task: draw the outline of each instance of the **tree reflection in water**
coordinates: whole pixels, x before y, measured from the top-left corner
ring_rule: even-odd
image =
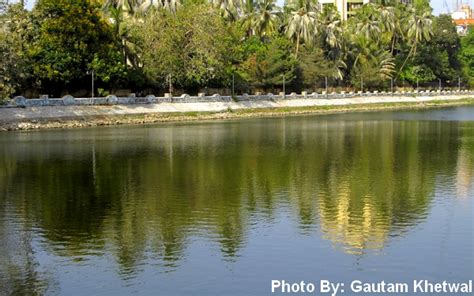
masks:
[[[281,211],[290,211],[303,235],[322,235],[342,251],[352,254],[362,254],[383,249],[390,237],[403,234],[427,216],[439,176],[453,176],[457,181],[459,197],[469,196],[473,181],[474,163],[473,124],[468,122],[396,121],[337,121],[296,118],[229,123],[168,126],[10,134],[0,137],[0,211],[1,250],[2,278],[7,279],[10,291],[54,287],[52,279],[40,277],[31,232],[37,231],[42,243],[59,256],[78,259],[112,253],[123,277],[132,276],[144,261],[152,259],[165,271],[172,271],[179,267],[190,241],[198,237],[218,245],[224,260],[238,260],[239,253],[246,244],[249,231],[257,225],[275,223]]]

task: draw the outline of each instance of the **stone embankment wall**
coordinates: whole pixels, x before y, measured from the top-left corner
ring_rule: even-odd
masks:
[[[69,95],[59,98],[50,98],[47,96],[42,96],[37,99],[29,99],[19,96],[9,101],[4,105],[0,107],[29,107],[52,106],[83,106],[106,105],[123,105],[146,104],[175,103],[194,103],[217,102],[243,102],[248,101],[252,102],[265,101],[288,100],[315,99],[335,99],[375,97],[435,97],[455,95],[455,96],[468,95],[474,95],[474,91],[469,90],[447,91],[441,91],[436,91],[389,92],[366,92],[348,93],[344,92],[336,93],[311,93],[303,92],[300,94],[293,93],[289,94],[261,94],[249,95],[245,94],[236,96],[222,96],[218,94],[210,95],[199,94],[198,96],[191,96],[186,94],[176,97],[167,94],[163,97],[157,97],[153,95],[149,95],[145,97],[137,97],[133,94],[126,97],[119,97],[112,95],[106,97],[88,98],[75,98]]]

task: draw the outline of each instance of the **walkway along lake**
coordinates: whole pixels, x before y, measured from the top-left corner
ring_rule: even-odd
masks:
[[[157,97],[153,96],[141,97],[122,97],[110,96],[103,98],[75,98],[68,96],[58,99],[47,98],[26,100],[22,97],[17,97],[4,106],[0,106],[0,131],[23,130],[51,128],[66,128],[124,124],[136,124],[166,122],[233,119],[238,118],[279,116],[286,115],[333,113],[375,110],[421,108],[447,106],[474,105],[474,91],[458,91],[395,93],[372,93],[356,94],[352,93],[312,94],[268,95],[247,95],[234,97],[217,95],[192,97],[185,95],[178,97]]]
[[[473,280],[474,140],[474,106],[437,109],[241,120],[237,121],[171,124],[5,133],[0,133],[0,286],[5,293],[64,295],[271,295],[271,279],[316,281],[323,279],[349,283],[354,280],[404,282],[419,280],[459,282]]]

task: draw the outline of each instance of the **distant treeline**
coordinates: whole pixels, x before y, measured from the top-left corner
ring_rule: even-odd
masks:
[[[345,22],[333,5],[320,7],[316,0],[288,0],[282,8],[273,0],[38,0],[31,12],[20,4],[0,5],[0,99],[20,94],[30,96],[39,94],[60,95],[86,89],[90,91],[93,76],[96,95],[105,95],[122,88],[137,92],[157,93],[185,91],[189,93],[196,93],[204,88],[225,88],[240,92],[271,91],[282,90],[284,83],[287,91],[312,90],[326,86],[388,90],[392,84],[410,86],[430,84],[434,86],[469,86],[474,84],[474,34],[471,30],[465,37],[459,37],[450,15],[433,16],[428,0],[416,0],[410,5],[385,0],[365,5]]]

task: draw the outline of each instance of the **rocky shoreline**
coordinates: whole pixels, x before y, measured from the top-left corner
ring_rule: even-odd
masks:
[[[385,100],[378,98],[366,98],[347,100],[299,100],[280,102],[208,103],[185,103],[157,104],[141,106],[78,106],[19,108],[0,108],[0,131],[34,130],[45,129],[94,127],[98,126],[148,124],[168,122],[218,120],[229,120],[243,118],[314,114],[325,114],[351,112],[360,112],[403,109],[410,109],[429,108],[468,105],[474,105],[474,96],[468,97],[453,97],[439,98],[415,98],[411,97],[403,98],[392,98]]]

